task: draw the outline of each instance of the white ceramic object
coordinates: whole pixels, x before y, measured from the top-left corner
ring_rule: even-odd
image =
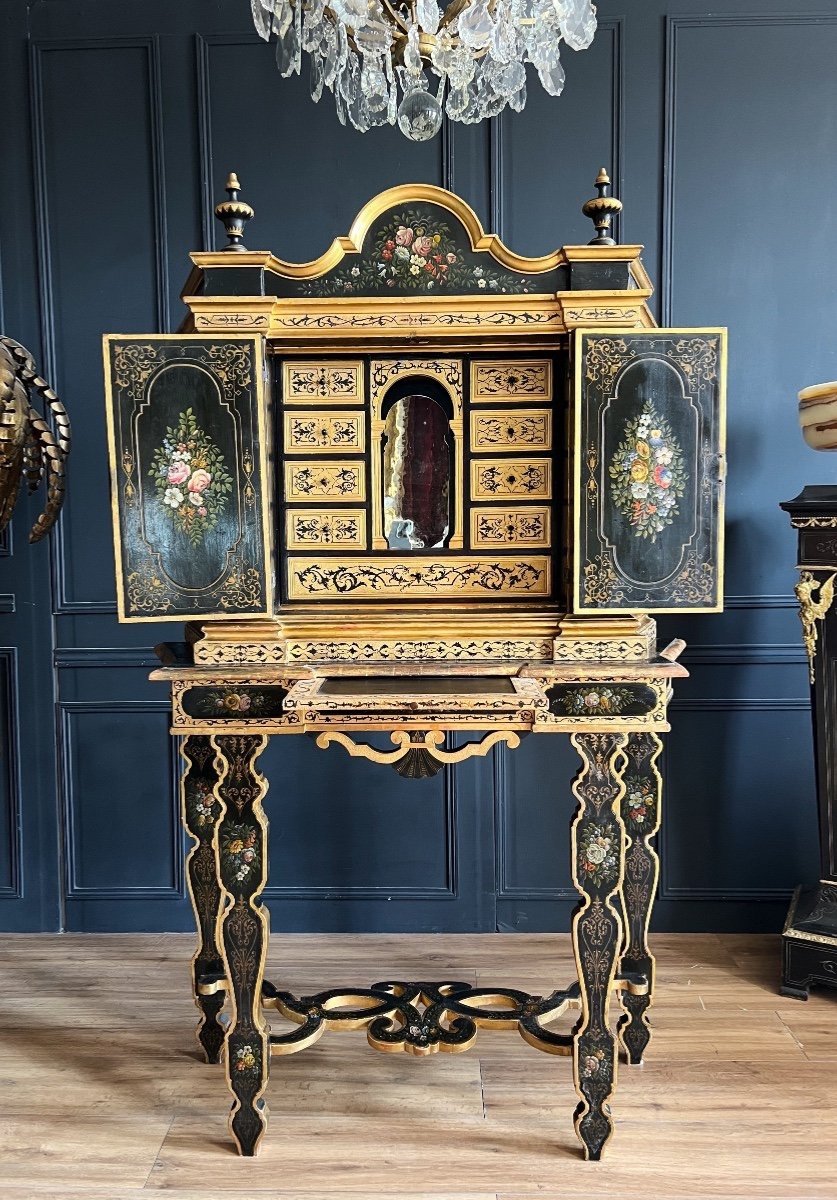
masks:
[[[798,392],[799,406],[799,419],[805,441],[814,450],[837,450],[837,380],[808,387]]]

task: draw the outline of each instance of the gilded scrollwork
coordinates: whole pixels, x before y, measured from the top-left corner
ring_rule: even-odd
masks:
[[[154,371],[164,360],[160,346],[135,342],[114,343],[112,363],[113,378],[117,387],[124,390],[135,400],[140,400],[143,395],[146,382]]]
[[[176,591],[149,558],[127,574],[126,582],[126,607],[129,615],[137,615],[165,613],[177,604],[179,598]]]
[[[235,557],[220,589],[219,602],[222,608],[229,610],[256,610],[262,608],[262,582],[260,573],[255,567],[247,565],[240,557]]]
[[[636,352],[630,348],[628,342],[623,338],[597,337],[589,343],[586,356],[586,377],[589,382],[609,385],[626,362],[636,357]]]
[[[373,360],[370,367],[371,375],[371,390],[379,409],[381,400],[390,383],[395,379],[415,373],[436,378],[445,385],[455,408],[455,415],[461,415],[463,400],[462,360],[452,358],[438,359],[429,358],[423,359],[398,358],[385,360],[379,359]]]
[[[675,344],[672,358],[681,368],[686,376],[694,383],[712,383],[717,376],[718,368],[719,338],[702,336],[679,339]]]
[[[251,355],[248,345],[226,342],[212,344],[203,353],[198,355],[198,359],[209,365],[221,383],[224,396],[227,401],[233,401],[239,394],[252,386]]]
[[[605,607],[623,604],[627,597],[626,589],[615,569],[611,552],[606,550],[595,556],[592,561],[585,565],[582,576],[584,603],[599,607]]]

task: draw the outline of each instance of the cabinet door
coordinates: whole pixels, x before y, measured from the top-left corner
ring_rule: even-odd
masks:
[[[574,611],[619,612],[720,611],[723,597],[723,492],[725,425],[726,330],[717,329],[575,332],[574,560]]]
[[[107,335],[104,340],[105,369],[119,620],[130,622],[199,617],[265,616],[273,612],[270,522],[267,482],[268,454],[264,347],[261,338],[237,337]]]

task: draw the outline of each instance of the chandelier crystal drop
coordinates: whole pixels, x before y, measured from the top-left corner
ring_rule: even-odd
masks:
[[[530,62],[549,95],[560,96],[566,79],[559,52],[562,41],[575,51],[588,48],[596,32],[596,9],[590,0],[450,0],[445,8],[433,0],[250,0],[257,33],[267,41],[275,36],[277,66],[284,79],[301,72],[303,51],[309,56],[312,99],[318,101],[326,89],[334,95],[338,119],[361,132],[385,124],[397,125],[409,139],[420,142],[436,135],[441,127],[444,113],[451,119],[469,124],[497,115],[507,106],[519,112],[526,103],[527,75],[525,65]]]

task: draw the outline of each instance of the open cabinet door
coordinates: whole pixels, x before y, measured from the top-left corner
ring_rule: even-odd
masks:
[[[638,331],[575,331],[575,377],[574,510],[573,583],[575,612],[622,613],[681,611],[720,611],[723,601],[723,490],[725,439],[726,331],[721,329],[657,329]]]
[[[257,337],[107,335],[104,340],[105,373],[119,620],[127,622],[199,617],[270,616],[273,604],[268,486],[268,443],[263,340]]]

